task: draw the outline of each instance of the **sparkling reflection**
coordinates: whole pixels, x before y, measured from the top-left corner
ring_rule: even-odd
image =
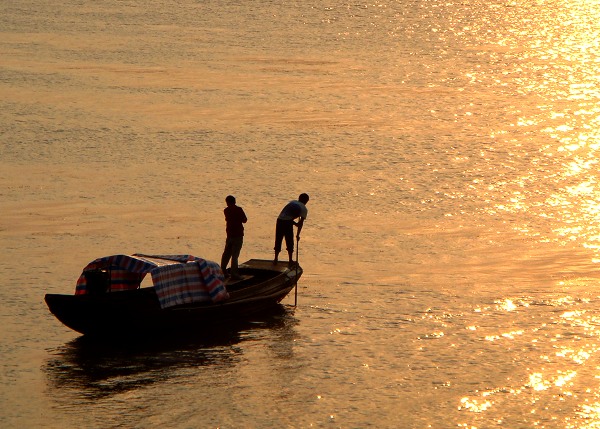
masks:
[[[485,339],[488,345],[484,354],[489,358],[499,351],[498,346],[503,350],[509,350],[515,364],[514,370],[506,375],[505,384],[463,396],[457,405],[458,411],[471,413],[474,418],[461,422],[466,427],[479,427],[477,422],[501,421],[510,428],[510,418],[516,410],[529,413],[532,418],[523,418],[534,427],[598,428],[600,424],[598,409],[600,394],[600,374],[595,363],[599,356],[600,318],[596,311],[597,300],[576,298],[572,295],[557,295],[549,300],[538,300],[534,297],[508,297],[485,307],[479,307],[472,313],[479,318],[479,324],[472,319],[464,331],[469,335]],[[519,329],[506,329],[514,323],[513,312],[505,308],[501,303],[518,303]],[[481,419],[480,415],[486,415],[485,420]],[[549,320],[547,314],[554,314]]]
[[[600,248],[598,154],[600,143],[600,112],[598,79],[600,75],[600,63],[598,59],[600,8],[599,2],[550,1],[537,4],[545,13],[536,14],[534,6],[529,17],[515,16],[522,24],[519,30],[502,36],[498,34],[494,44],[516,47],[506,54],[507,66],[499,85],[515,84],[516,96],[520,95],[536,102],[529,104],[515,104],[510,111],[516,115],[515,122],[504,129],[500,128],[491,134],[500,146],[510,148],[506,166],[518,174],[511,178],[503,174],[495,184],[488,187],[489,201],[497,201],[486,209],[492,215],[499,212],[514,213],[522,218],[513,229],[531,236],[538,236],[540,241],[554,241],[565,245],[572,243],[596,251]],[[492,77],[471,75],[471,80],[482,81]],[[517,165],[524,159],[530,160],[528,165]],[[513,13],[518,14],[520,9],[517,5]]]

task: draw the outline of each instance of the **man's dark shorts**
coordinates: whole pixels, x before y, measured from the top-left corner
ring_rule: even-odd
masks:
[[[276,228],[275,246],[274,250],[277,252],[280,252],[283,239],[285,237],[286,245],[286,249],[293,252],[294,248],[293,231],[293,220],[283,220],[277,219]]]

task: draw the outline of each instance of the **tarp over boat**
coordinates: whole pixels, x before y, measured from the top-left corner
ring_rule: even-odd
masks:
[[[216,302],[229,298],[228,294],[224,284],[224,278],[220,266],[214,262],[190,255],[147,255],[139,254],[127,255],[121,254],[99,258],[89,263],[84,269],[77,282],[75,294],[79,295],[91,293],[91,273],[101,272],[106,278],[108,285],[108,292],[115,292],[140,288],[141,282],[147,274],[151,274],[155,290],[162,308],[167,308],[177,305],[201,302]]]

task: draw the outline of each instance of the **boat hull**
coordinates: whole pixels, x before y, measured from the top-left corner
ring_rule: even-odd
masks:
[[[100,295],[74,295],[46,294],[45,300],[52,314],[67,327],[86,335],[118,336],[127,335],[144,335],[168,332],[180,332],[209,333],[217,326],[227,323],[246,320],[251,316],[265,312],[271,309],[284,299],[295,286],[302,273],[302,268],[288,268],[286,264],[274,264],[270,261],[260,260],[252,260],[240,265],[240,273],[249,279],[227,287],[231,298],[218,303],[208,303],[190,304],[162,309],[153,288],[141,288],[136,290],[107,293]]]

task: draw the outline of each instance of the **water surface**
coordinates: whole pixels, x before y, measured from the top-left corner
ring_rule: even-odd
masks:
[[[600,226],[598,219],[599,28],[600,6],[590,1],[553,0],[523,3],[508,1],[386,1],[374,3],[163,1],[50,2],[35,0],[1,4],[0,26],[0,243],[4,253],[0,266],[1,321],[0,424],[4,427],[218,427],[222,428],[397,427],[524,427],[597,428],[600,404],[596,357],[599,349],[597,271]],[[197,337],[124,345],[91,344],[55,321],[43,304],[44,293],[72,293],[81,268],[97,257],[115,253],[188,253],[219,261],[224,241],[224,197],[233,193],[249,217],[242,259],[272,257],[274,220],[282,206],[303,191],[310,194],[309,215],[299,248],[304,272],[297,309],[289,297],[282,312],[206,339]]]

